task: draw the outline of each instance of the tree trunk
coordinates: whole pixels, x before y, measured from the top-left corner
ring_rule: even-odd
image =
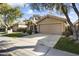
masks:
[[[7,19],[7,15],[5,13],[4,15],[4,20],[5,28],[5,32],[8,33],[8,27],[6,23]]]
[[[76,3],[72,3],[73,8],[79,18],[79,12],[75,4]]]
[[[78,40],[78,35],[75,27],[71,26],[73,33],[73,38],[74,40]]]
[[[67,21],[71,27],[71,28],[73,32],[73,38],[74,40],[78,40],[78,37],[77,32],[75,27],[70,20],[70,19],[67,12],[66,13],[64,7],[63,3],[61,3],[62,7],[62,10],[64,14],[67,19]]]
[[[5,27],[5,32],[8,33],[8,27]]]
[[[72,3],[73,8],[76,13],[78,17],[78,26],[77,33],[78,35],[79,36],[79,12],[75,4],[76,3]],[[78,36],[78,39],[79,39],[79,37]]]

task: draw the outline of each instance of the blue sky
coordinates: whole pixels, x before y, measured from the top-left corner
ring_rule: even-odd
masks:
[[[20,20],[28,19],[30,17],[34,14],[44,15],[48,14],[49,11],[44,11],[38,12],[40,11],[34,11],[30,8],[29,4],[26,4],[25,8],[23,3],[9,3],[10,5],[14,7],[19,6],[21,11],[24,15],[23,16]],[[72,22],[75,22],[77,19],[78,18],[74,11],[75,10],[71,10],[69,14],[69,16]],[[65,16],[61,16],[56,13],[57,12],[52,12],[52,15],[63,17]],[[79,8],[78,4],[77,7]]]

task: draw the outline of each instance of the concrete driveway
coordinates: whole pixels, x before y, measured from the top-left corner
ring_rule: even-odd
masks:
[[[16,41],[16,45],[20,46],[23,45],[31,45],[36,46],[38,43],[39,40],[40,42],[41,43],[49,47],[53,47],[57,42],[61,36],[62,35],[56,35],[44,34],[33,34],[35,35],[31,35],[19,38],[15,38],[18,39],[14,41]]]
[[[35,54],[40,54],[40,53],[43,53],[43,51],[42,50],[44,50],[44,54],[48,50],[43,48],[46,48],[46,47],[41,47],[41,46],[39,46],[39,43],[44,44],[45,46],[49,46],[47,48],[51,46],[52,47],[57,43],[58,40],[58,41],[61,35],[35,34],[34,35],[29,35],[30,36],[20,37],[20,38],[11,38],[11,37],[0,37],[1,41],[3,41],[3,40],[7,42],[9,42],[13,44],[9,44],[9,46],[4,47],[2,46],[1,48],[7,49],[9,51],[9,50],[12,50],[10,52],[15,52],[19,50],[21,52],[25,51],[25,53],[27,53],[27,50],[31,51],[36,50],[34,51]],[[2,39],[2,38],[4,38]],[[40,50],[39,49],[40,48]],[[41,50],[41,49],[43,49]],[[41,52],[40,51],[41,50]],[[7,43],[8,44],[8,43]],[[5,45],[6,45],[6,44]],[[35,52],[36,51],[36,52]],[[18,53],[18,52],[17,53]]]
[[[7,51],[4,52],[3,50],[4,53],[8,52],[13,55],[18,56],[35,56],[42,55],[46,56],[44,55],[51,56],[64,56],[62,55],[67,56],[71,55],[69,56],[74,55],[76,55],[68,52],[66,52],[54,49],[53,48],[54,46],[57,42],[61,36],[62,35],[58,35],[46,34],[36,34],[27,36],[23,37],[17,38],[3,37],[0,37],[0,42],[4,42],[5,42],[6,40],[6,44],[4,43],[5,44],[1,43],[4,45],[7,45],[3,47],[3,46],[0,48],[4,49],[3,48],[7,50]],[[10,42],[9,45],[7,42]],[[0,53],[2,52],[1,50]]]
[[[57,42],[61,36],[62,35],[55,35],[41,34],[33,34],[35,35],[31,35],[23,37],[18,38],[4,37],[0,37],[0,40],[1,42],[4,41],[8,42],[13,43],[13,46],[32,46],[30,47],[35,46],[39,43],[41,43],[49,47],[53,47]],[[28,47],[27,49],[29,49]]]

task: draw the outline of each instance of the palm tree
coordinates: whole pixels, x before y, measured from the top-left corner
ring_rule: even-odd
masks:
[[[77,34],[76,29],[70,20],[68,13],[69,14],[68,10],[69,12],[69,9],[66,4],[60,3],[38,3],[40,4],[36,3],[32,3],[34,4],[30,4],[31,8],[34,10],[35,9],[40,11],[43,10],[52,10],[53,12],[54,9],[59,12],[63,14],[64,14],[65,18],[66,16],[67,21],[71,27],[71,28],[73,32],[73,38],[74,40],[78,40],[78,38]]]
[[[31,20],[26,20],[27,28],[27,33],[31,35],[33,30],[33,24]]]
[[[37,26],[36,25],[38,24],[36,24],[38,20],[42,19],[40,17],[40,15],[37,15],[35,14],[31,17],[30,18],[31,20],[33,25],[33,29],[34,33],[37,33]]]
[[[2,19],[0,20],[5,27],[6,34],[8,32],[8,28],[10,28],[13,24],[16,19],[16,18],[21,17],[22,13],[21,13],[19,8],[15,7],[16,8],[13,8],[9,5],[5,3],[1,4],[0,5],[0,14],[2,15]]]
[[[24,21],[28,28],[27,29],[27,30],[31,30],[32,32],[32,21],[30,20],[24,20]]]

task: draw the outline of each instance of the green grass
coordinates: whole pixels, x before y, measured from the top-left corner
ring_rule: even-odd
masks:
[[[3,36],[12,37],[21,37],[26,36],[21,32],[14,32],[12,33],[3,35]]]
[[[0,34],[5,34],[5,32],[0,32]]]
[[[54,47],[55,48],[60,50],[67,51],[72,53],[79,54],[79,43],[75,43],[74,41],[70,40],[72,38],[65,37],[61,37],[60,39]]]

